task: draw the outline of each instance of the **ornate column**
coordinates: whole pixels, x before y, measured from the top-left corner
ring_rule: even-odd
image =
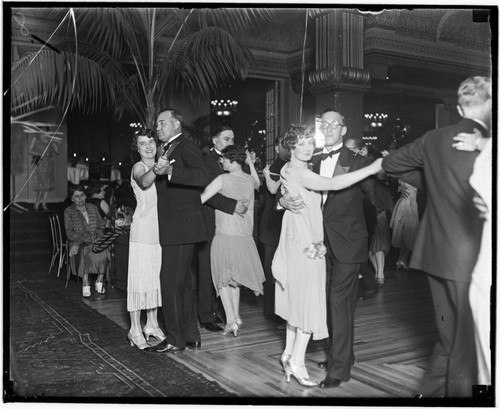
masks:
[[[322,10],[311,12],[311,16],[316,19],[316,71],[309,73],[310,90],[316,95],[317,112],[321,113],[328,108],[332,108],[343,114],[346,118],[349,136],[362,136],[364,93],[369,89],[370,73],[364,69],[363,24],[363,16],[354,10],[336,9],[332,11]]]

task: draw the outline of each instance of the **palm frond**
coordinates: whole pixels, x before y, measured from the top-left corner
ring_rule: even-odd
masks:
[[[254,61],[251,52],[240,44],[227,32],[219,28],[211,27],[201,30],[187,37],[173,48],[168,60],[163,65],[163,75],[166,82],[184,87],[187,91],[195,94],[208,95],[212,91],[235,80],[245,78],[248,68]]]
[[[141,49],[139,42],[144,38],[136,35],[136,19],[137,9],[109,8],[85,8],[83,9],[75,9],[75,13],[78,31],[83,38],[90,43],[99,45],[101,49],[108,53],[114,58],[118,60],[122,58],[129,47]]]
[[[89,47],[87,51],[87,56],[77,55],[69,51],[63,51],[59,53],[48,50],[30,54],[13,64],[11,71],[12,85],[10,90],[12,105],[19,105],[32,99],[34,102],[26,105],[23,109],[30,110],[48,103],[56,103],[64,107],[68,106],[72,108],[76,107],[87,113],[96,112],[105,105],[111,107],[116,100],[117,92],[123,85],[120,67],[116,65],[113,59],[106,56]]]
[[[159,40],[162,37],[168,33],[172,33],[179,28],[182,22],[184,14],[184,10],[171,8],[165,9],[158,9],[156,21],[155,36],[155,41]]]
[[[249,26],[261,23],[272,19],[275,13],[273,9],[255,8],[221,8],[217,9],[199,9],[199,22],[201,27],[216,26],[233,31],[239,31],[246,30]]]

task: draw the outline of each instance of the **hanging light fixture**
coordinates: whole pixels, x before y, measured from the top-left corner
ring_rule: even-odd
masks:
[[[237,111],[238,101],[230,99],[216,99],[211,101],[211,111],[218,116],[230,116]]]

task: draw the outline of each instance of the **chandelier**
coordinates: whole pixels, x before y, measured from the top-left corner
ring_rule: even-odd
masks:
[[[229,99],[216,99],[211,101],[211,111],[218,116],[230,116],[237,111],[238,101]]]
[[[372,128],[380,128],[384,126],[388,118],[388,115],[384,113],[372,113],[368,114],[365,114],[364,117],[365,122]]]

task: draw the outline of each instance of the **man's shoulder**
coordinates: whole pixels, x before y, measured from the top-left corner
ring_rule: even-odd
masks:
[[[212,149],[209,150],[203,153],[203,157],[208,160],[217,160],[220,158],[218,154]]]
[[[467,118],[463,118],[461,121],[438,128],[432,129],[427,131],[423,136],[430,137],[438,135],[446,135],[455,134],[458,132],[473,130],[474,127],[481,128],[483,127],[477,122],[471,119]]]

